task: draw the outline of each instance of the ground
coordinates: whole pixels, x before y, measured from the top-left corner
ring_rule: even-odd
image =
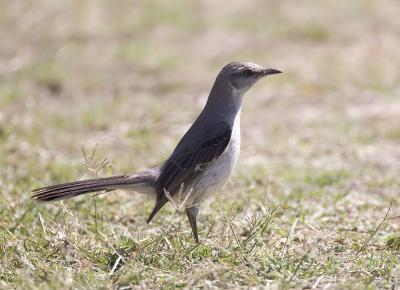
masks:
[[[270,289],[332,289],[399,288],[400,284],[400,203],[399,198],[400,186],[400,54],[400,8],[397,0],[313,1],[126,1],[28,1],[4,1],[0,14],[0,287],[25,289],[238,288],[264,286]],[[30,191],[37,187],[84,178],[134,172],[163,162],[202,107],[217,73],[224,64],[234,60],[250,61],[285,71],[261,81],[246,94],[242,116],[242,152],[235,174],[226,188],[202,207],[199,217],[200,244],[194,243],[186,217],[179,207],[166,206],[149,226],[145,221],[154,203],[143,195],[122,191],[42,205],[30,200]]]

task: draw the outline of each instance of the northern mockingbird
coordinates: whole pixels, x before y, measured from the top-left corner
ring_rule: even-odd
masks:
[[[268,75],[282,73],[278,69],[264,68],[254,63],[240,62],[232,62],[223,67],[216,79],[204,108],[190,128],[182,138],[170,156],[162,165],[137,173],[94,179],[78,181],[44,187],[33,191],[33,198],[40,202],[44,202],[65,199],[88,193],[121,189],[130,190],[155,196],[155,205],[147,220],[148,224],[162,207],[168,202],[169,198],[180,202],[183,200],[194,238],[199,243],[196,220],[201,202],[208,196],[220,190],[227,182],[238,159],[240,148],[240,115],[243,96],[245,92],[261,78]]]

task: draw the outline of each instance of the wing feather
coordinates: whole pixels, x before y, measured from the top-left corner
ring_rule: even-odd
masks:
[[[231,127],[225,123],[221,123],[209,128],[205,128],[203,136],[196,136],[195,140],[189,136],[184,136],[171,156],[162,166],[160,175],[157,181],[157,192],[156,203],[146,222],[150,222],[155,215],[168,201],[166,194],[167,191],[171,197],[181,190],[182,185],[187,186],[204,170],[208,167],[210,163],[221,155],[229,144],[232,132]]]
[[[216,134],[213,132],[214,137],[206,139],[196,146],[182,151],[185,153],[174,154],[167,160],[165,164],[159,179],[159,186],[162,191],[167,190],[170,194],[172,196],[179,190],[182,184],[189,184],[194,178],[198,176],[199,172],[197,169],[200,164],[204,170],[214,159],[219,157],[224,151],[229,143],[231,135],[231,129],[226,125],[224,126],[219,126],[220,128]]]

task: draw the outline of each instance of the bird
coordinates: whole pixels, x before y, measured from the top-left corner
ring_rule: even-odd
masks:
[[[238,160],[240,149],[240,120],[243,96],[257,81],[266,76],[281,73],[281,71],[273,68],[266,68],[251,62],[231,62],[223,67],[217,76],[209,94],[206,104],[189,129],[180,140],[170,156],[161,165],[135,173],[101,178],[76,181],[39,188],[32,191],[32,198],[39,202],[46,202],[66,199],[89,193],[100,192],[107,192],[120,189],[151,195],[155,200],[155,204],[147,219],[147,223],[151,222],[154,217],[168,201],[183,202],[195,242],[199,243],[197,224],[197,218],[201,204],[208,197],[220,191],[227,183]]]

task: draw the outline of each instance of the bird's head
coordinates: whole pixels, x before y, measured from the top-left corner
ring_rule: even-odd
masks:
[[[228,84],[232,89],[237,91],[241,94],[243,94],[249,89],[260,79],[264,77],[269,75],[281,73],[281,71],[275,69],[269,68],[265,68],[259,65],[253,63],[245,62],[233,62],[224,66],[224,67],[219,74],[219,78],[223,78]]]

